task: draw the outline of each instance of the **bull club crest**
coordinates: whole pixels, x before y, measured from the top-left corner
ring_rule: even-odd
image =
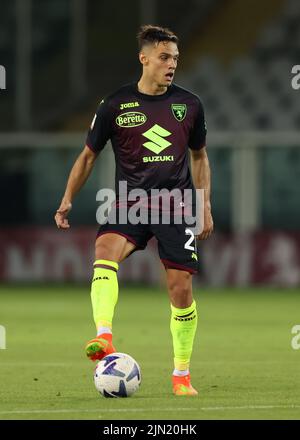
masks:
[[[174,118],[180,122],[184,120],[187,112],[187,109],[186,104],[171,104],[171,107]]]

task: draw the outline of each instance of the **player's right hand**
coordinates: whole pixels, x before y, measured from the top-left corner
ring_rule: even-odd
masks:
[[[60,229],[66,229],[70,228],[70,226],[67,217],[72,207],[72,203],[63,200],[58,210],[57,210],[54,218],[57,226]]]

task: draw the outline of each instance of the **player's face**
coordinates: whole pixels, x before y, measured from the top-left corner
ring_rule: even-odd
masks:
[[[178,49],[176,43],[170,42],[159,42],[158,44],[146,47],[142,53],[140,59],[144,67],[144,71],[149,79],[155,83],[160,87],[168,87],[172,83],[177,65],[179,54]]]

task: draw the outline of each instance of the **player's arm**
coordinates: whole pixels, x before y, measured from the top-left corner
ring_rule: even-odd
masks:
[[[204,190],[204,219],[203,230],[201,234],[196,237],[200,239],[205,239],[209,237],[213,230],[213,221],[211,213],[210,193],[211,187],[211,178],[210,167],[205,145],[206,145],[206,137],[207,131],[203,106],[200,99],[198,99],[198,107],[193,128],[190,134],[188,145],[189,145],[191,162],[191,171],[194,185],[196,189]]]
[[[91,172],[95,162],[97,155],[89,147],[85,146],[83,150],[75,162],[70,172],[64,195],[61,202],[60,206],[56,212],[55,217],[56,224],[58,228],[67,229],[70,227],[68,221],[67,216],[70,211],[72,207],[72,202],[76,193],[78,193],[85,183],[89,176]]]
[[[190,150],[191,164],[191,171],[194,185],[196,189],[204,189],[204,225],[203,230],[201,234],[196,237],[200,239],[205,239],[209,237],[213,230],[213,221],[211,211],[210,192],[211,194],[211,175],[209,162],[205,146],[198,150]]]
[[[102,100],[94,117],[87,136],[86,145],[74,164],[69,176],[65,192],[60,206],[55,215],[55,220],[58,228],[67,229],[70,227],[67,218],[67,216],[71,209],[73,199],[76,194],[83,186],[91,172],[98,154],[101,152],[111,135],[111,110],[107,101]]]

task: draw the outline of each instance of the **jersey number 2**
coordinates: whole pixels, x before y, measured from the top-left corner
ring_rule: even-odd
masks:
[[[185,234],[188,235],[189,235],[189,237],[184,246],[184,248],[188,250],[195,251],[195,247],[193,246],[191,246],[191,244],[194,240],[195,238],[194,234],[192,230],[187,228],[186,230],[185,228]]]

